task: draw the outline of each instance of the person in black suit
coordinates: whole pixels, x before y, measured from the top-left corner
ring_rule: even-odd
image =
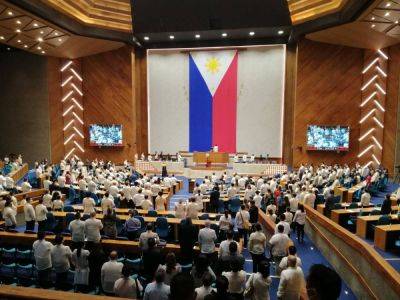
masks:
[[[179,226],[178,233],[180,238],[179,239],[180,248],[181,252],[181,263],[192,263],[193,259],[193,248],[198,238],[198,232],[196,226],[192,224],[192,222],[191,218],[187,218],[183,220],[182,220]]]
[[[210,211],[213,212],[217,212],[218,209],[218,205],[220,196],[219,188],[217,184],[216,184],[210,194]]]
[[[258,221],[258,208],[255,204],[255,201],[253,200],[251,200],[250,203],[249,216],[250,214],[250,223],[253,224],[257,223]]]
[[[332,190],[330,190],[330,193],[326,200],[325,205],[324,214],[328,217],[330,218],[331,212],[334,207],[334,191]]]
[[[391,214],[391,201],[390,196],[391,198],[390,194],[387,194],[385,199],[382,204],[381,210],[381,214],[384,215]]]
[[[149,238],[147,242],[148,244],[148,248],[147,250],[143,252],[143,274],[147,281],[147,282],[151,282],[159,265],[163,263],[163,258],[159,248],[156,247],[156,242],[155,238]]]

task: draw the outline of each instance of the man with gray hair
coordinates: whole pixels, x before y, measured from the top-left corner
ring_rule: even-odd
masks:
[[[303,287],[305,283],[304,276],[303,272],[301,268],[297,266],[297,258],[291,254],[287,259],[288,268],[285,270],[283,270],[280,276],[280,280],[278,289],[277,294],[278,299],[286,300],[287,299],[300,299],[300,294]]]
[[[210,220],[206,219],[208,220],[205,220],[205,227],[200,230],[198,236],[198,240],[200,247],[200,251],[207,256],[209,260],[213,260],[213,259],[215,255],[215,241],[218,239],[214,230],[210,228]]]

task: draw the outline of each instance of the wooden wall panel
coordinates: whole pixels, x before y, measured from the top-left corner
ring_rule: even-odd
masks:
[[[133,124],[137,121],[135,117],[132,89],[132,77],[131,48],[127,46],[120,49],[99,54],[85,57],[81,59],[82,69],[84,101],[84,110],[85,136],[88,136],[85,140],[86,159],[99,159],[110,160],[114,162],[121,162],[126,159],[133,159],[135,151],[135,138],[133,130]],[[114,147],[89,147],[88,128],[89,124],[122,124],[123,128],[123,142],[124,146],[122,148]]]
[[[64,155],[63,132],[62,104],[60,100],[62,95],[61,82],[61,76],[60,67],[61,59],[53,57],[49,57],[47,63],[48,92],[49,105],[50,129],[51,157],[50,159],[54,163],[58,163],[62,159]]]
[[[382,165],[389,170],[390,174],[394,174],[394,170],[396,151],[396,141],[398,136],[397,131],[397,125],[399,93],[400,65],[400,44],[389,48],[388,57],[389,55],[388,69],[386,102],[385,125],[383,136],[383,146]]]
[[[354,48],[326,44],[304,40],[299,43],[298,54],[297,90],[295,106],[293,154],[293,164],[295,168],[302,163],[312,163],[316,164],[324,162],[328,164],[337,163],[356,163],[359,148],[358,144],[359,130],[361,89],[362,79],[361,75],[363,63],[363,50]],[[306,132],[308,124],[323,125],[350,125],[350,151],[343,153],[316,151],[306,151]]]

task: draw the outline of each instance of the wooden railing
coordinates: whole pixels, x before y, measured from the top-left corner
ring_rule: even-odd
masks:
[[[23,165],[16,170],[10,173],[9,176],[13,179],[15,183],[25,176],[26,172],[27,174],[29,170],[28,164],[26,163],[23,164]]]
[[[47,290],[36,288],[20,287],[8,285],[2,285],[0,288],[0,299],[19,299],[42,300],[64,300],[69,298],[77,300],[89,300],[100,299],[98,300],[129,299],[127,298],[121,298],[102,296],[92,295],[80,293],[75,293],[59,291],[52,290],[46,289]]]
[[[362,285],[364,293],[368,295],[372,299],[383,299],[381,287],[373,288],[373,281],[377,282],[377,278],[370,278],[358,265],[361,259],[366,260],[370,271],[372,269],[380,276],[383,282],[387,283],[392,290],[394,294],[400,295],[400,274],[380,255],[367,243],[355,235],[307,205],[304,205],[307,213],[307,224],[311,230],[317,233],[316,237],[322,240],[329,249],[330,252],[340,259],[340,261],[352,274],[355,279]],[[354,255],[346,255],[344,249],[340,249],[328,235],[332,235],[349,247]]]

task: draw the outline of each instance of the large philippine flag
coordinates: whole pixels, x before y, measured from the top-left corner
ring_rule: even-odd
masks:
[[[218,145],[219,151],[232,153],[236,153],[236,131],[237,109],[237,86],[238,54],[236,50],[230,50],[222,51],[195,51],[189,53],[189,151],[209,151],[213,146]]]

